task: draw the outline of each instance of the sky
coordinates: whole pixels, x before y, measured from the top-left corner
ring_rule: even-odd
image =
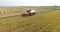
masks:
[[[55,5],[60,6],[60,0],[0,0],[0,6],[54,6]]]

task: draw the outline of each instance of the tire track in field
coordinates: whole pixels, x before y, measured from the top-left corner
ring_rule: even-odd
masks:
[[[50,24],[50,22],[44,25],[43,25],[43,27],[42,26],[40,27],[40,25],[38,25],[37,27],[34,27],[35,26],[38,24],[38,22],[30,26],[27,27],[25,28],[23,30],[21,30],[21,32],[25,30],[25,31],[28,30],[28,28],[32,28],[33,27],[33,28],[37,28],[38,29],[38,27],[42,29],[42,28],[48,25],[48,24]],[[41,27],[42,27],[42,28]]]
[[[31,27],[37,23],[36,21],[35,23],[31,25],[21,29],[21,31],[25,30],[27,28]]]
[[[36,23],[37,23],[37,21],[29,24],[29,26],[22,27],[20,30],[22,30],[28,27],[32,26]]]

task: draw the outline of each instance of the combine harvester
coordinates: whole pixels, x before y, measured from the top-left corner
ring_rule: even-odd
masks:
[[[36,14],[36,11],[32,9],[28,9],[25,14],[24,12],[22,15],[23,16],[31,16]]]

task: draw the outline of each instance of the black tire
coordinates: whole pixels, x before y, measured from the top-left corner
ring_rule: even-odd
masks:
[[[22,14],[23,17],[29,16],[26,14]]]

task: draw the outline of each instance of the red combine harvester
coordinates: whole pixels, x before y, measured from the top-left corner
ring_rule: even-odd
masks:
[[[31,16],[36,14],[36,11],[31,9],[29,9],[25,12],[27,13],[22,14],[22,16]]]

